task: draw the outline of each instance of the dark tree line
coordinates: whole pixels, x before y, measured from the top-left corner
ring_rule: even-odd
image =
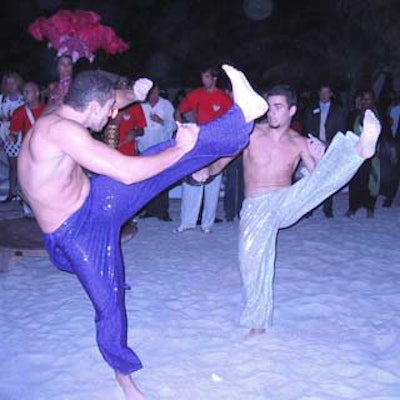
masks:
[[[51,66],[55,55],[54,51],[47,49],[44,43],[35,42],[27,33],[28,24],[41,15],[51,15],[57,8],[84,9],[98,12],[102,17],[102,23],[113,26],[118,34],[131,43],[130,50],[124,54],[112,57],[98,53],[93,67],[105,68],[129,76],[148,74],[167,86],[198,85],[198,69],[206,64],[234,63],[243,68],[258,85],[266,86],[273,82],[284,81],[303,87],[314,87],[322,80],[329,80],[342,90],[351,90],[367,84],[382,66],[397,74],[400,63],[400,25],[398,19],[400,8],[398,0],[275,0],[274,10],[270,17],[260,21],[251,20],[243,12],[243,0],[233,0],[220,2],[208,0],[144,0],[140,1],[120,0],[109,1],[79,0],[49,1],[41,0],[20,0],[10,4],[0,21],[3,31],[2,51],[0,55],[1,72],[16,70],[22,73],[24,77],[44,81],[52,74]]]

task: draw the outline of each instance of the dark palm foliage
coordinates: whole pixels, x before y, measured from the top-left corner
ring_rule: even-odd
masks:
[[[176,84],[193,85],[198,84],[198,70],[205,64],[219,64],[226,61],[236,64],[246,70],[252,80],[263,86],[278,81],[285,81],[306,87],[314,87],[322,80],[328,80],[345,90],[368,84],[381,66],[390,67],[395,73],[400,65],[400,0],[274,0],[274,10],[270,17],[260,21],[249,20],[243,9],[243,0],[218,1],[214,0],[144,0],[137,2],[126,0],[116,0],[111,3],[105,0],[63,0],[62,4],[64,8],[94,9],[102,14],[106,21],[117,28],[118,34],[132,44],[130,50],[119,57],[107,57],[99,53],[93,66],[104,68],[127,75],[151,73],[166,84]],[[49,62],[43,56],[44,46],[31,40],[21,26],[26,26],[42,13],[31,0],[19,0],[18,6],[10,7],[2,19],[2,25],[7,33],[7,44],[2,55],[1,70],[18,70],[34,79],[44,71],[43,64]],[[32,62],[26,63],[27,54]],[[21,9],[27,10],[22,15]]]

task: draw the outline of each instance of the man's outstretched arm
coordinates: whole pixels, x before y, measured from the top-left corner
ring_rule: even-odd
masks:
[[[97,140],[93,139],[87,130],[75,123],[63,121],[62,125],[58,126],[57,132],[52,137],[53,143],[77,163],[86,169],[97,174],[104,175],[126,184],[136,183],[154,176],[172,165],[187,153],[192,150],[196,143],[198,138],[199,127],[193,124],[181,126],[178,130],[175,142],[169,147],[156,154],[141,156],[127,156]],[[64,132],[73,133],[68,135]]]
[[[240,155],[238,154],[234,156],[223,157],[206,167],[193,173],[192,178],[199,183],[203,183],[214,176],[220,174],[228,165],[232,161]]]

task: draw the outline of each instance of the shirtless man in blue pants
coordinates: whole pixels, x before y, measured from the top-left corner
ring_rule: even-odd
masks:
[[[123,107],[131,102],[143,100],[152,84],[148,79],[138,79],[130,91],[115,90],[113,81],[101,71],[84,71],[75,77],[65,98],[63,104],[38,120],[24,140],[18,160],[19,178],[23,192],[44,234],[44,242],[51,260],[59,269],[75,274],[94,305],[98,347],[103,357],[113,370],[126,398],[130,400],[143,400],[144,396],[134,383],[131,374],[142,367],[140,360],[127,343],[127,322],[124,298],[123,266],[119,244],[121,226],[150,200],[175,182],[221,157],[235,154],[247,145],[253,126],[253,120],[265,113],[268,105],[252,88],[243,74],[231,66],[223,65],[224,69],[232,83],[235,104],[221,118],[202,126],[191,124],[179,126],[176,138],[151,148],[139,157],[126,156],[92,138],[88,130],[99,131],[104,127],[113,109]],[[93,174],[89,178],[84,170],[90,170]]]

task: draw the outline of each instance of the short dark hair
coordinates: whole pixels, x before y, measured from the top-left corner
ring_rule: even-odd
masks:
[[[376,96],[375,91],[371,88],[364,88],[362,91],[361,95],[363,96],[365,95],[369,95],[367,94],[371,95],[372,100],[374,101],[376,100]]]
[[[57,57],[56,60],[56,65],[58,66],[60,62],[60,60],[65,58],[70,60],[72,65],[73,63],[73,59],[71,55],[67,54],[63,54],[63,55]]]
[[[332,93],[333,91],[333,86],[330,82],[324,81],[325,82],[321,82],[319,86],[319,91],[323,88],[328,88]]]
[[[266,95],[266,99],[271,96],[284,96],[286,99],[289,108],[293,106],[297,106],[297,95],[295,90],[290,85],[283,84],[274,86],[267,91]]]
[[[40,87],[39,86],[36,82],[32,81],[27,81],[23,84],[22,88],[25,88],[27,86],[33,86],[36,90],[40,91]]]
[[[1,91],[5,96],[8,95],[8,94],[6,90],[6,83],[8,79],[14,79],[16,82],[19,90],[21,90],[24,82],[23,79],[20,74],[13,72],[9,73],[6,73],[4,76],[3,74]]]
[[[69,106],[78,111],[84,111],[91,101],[97,101],[102,107],[110,99],[112,98],[115,85],[115,80],[111,79],[109,75],[105,71],[97,70],[89,70],[78,73],[73,79],[63,102],[64,104]]]
[[[219,74],[219,73],[218,69],[212,66],[206,66],[201,69],[201,74],[208,73],[210,73],[212,77],[218,78]]]

